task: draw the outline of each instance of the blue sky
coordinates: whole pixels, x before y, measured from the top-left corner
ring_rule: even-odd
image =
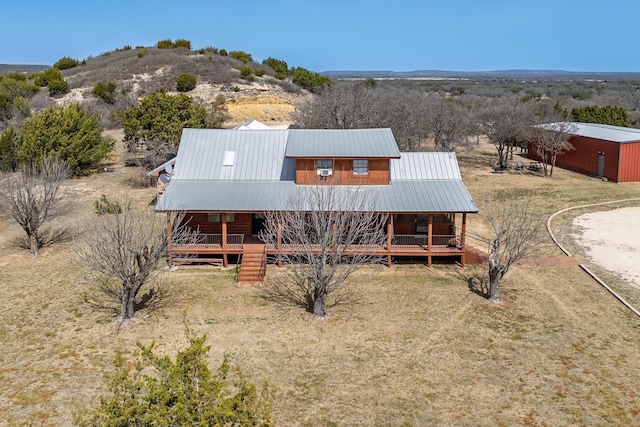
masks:
[[[229,50],[242,50],[252,54],[254,60],[260,61],[270,56],[287,61],[290,66],[301,66],[317,72],[332,70],[386,70],[401,71],[424,70],[479,71],[513,69],[545,69],[575,71],[640,71],[640,2],[636,0],[449,0],[433,1],[329,0],[321,1],[299,0],[189,0],[179,1],[115,0],[109,1],[31,0],[26,3],[11,1],[3,5],[0,29],[0,63],[17,64],[52,64],[63,56],[81,59],[128,45],[153,46],[159,39],[190,39],[193,48],[212,46]]]

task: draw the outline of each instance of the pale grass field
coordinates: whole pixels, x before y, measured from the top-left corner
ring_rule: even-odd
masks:
[[[280,426],[379,425],[383,426],[464,425],[640,425],[640,320],[620,305],[576,266],[517,265],[509,274],[503,288],[503,304],[493,305],[469,290],[465,278],[475,273],[473,267],[462,269],[455,265],[436,265],[429,270],[423,264],[365,267],[352,278],[356,299],[352,304],[332,307],[327,321],[315,321],[299,309],[286,309],[260,298],[255,289],[234,286],[232,271],[213,268],[180,268],[163,276],[170,295],[157,310],[141,310],[136,321],[120,326],[111,312],[96,311],[83,302],[82,293],[89,290],[87,272],[73,260],[72,241],[48,247],[35,260],[9,243],[21,231],[3,217],[0,241],[0,424],[70,425],[72,409],[91,406],[105,390],[101,372],[110,366],[116,347],[131,355],[137,342],[155,342],[159,353],[172,354],[186,346],[185,329],[209,336],[211,367],[216,367],[225,353],[255,382],[269,381],[274,394],[273,411]],[[524,195],[533,208],[549,213],[571,205],[633,196],[640,192],[640,185],[603,183],[558,169],[553,180],[530,175],[490,174],[485,164],[490,148],[483,145],[481,152],[459,153],[466,183],[480,206],[483,195],[498,190]],[[110,198],[122,190],[132,202],[151,210],[152,189],[134,189],[121,183],[132,170],[117,168],[116,172],[70,181],[69,188],[77,204],[76,213],[62,221],[76,230],[93,216],[92,202],[104,192]],[[470,215],[468,229],[481,232],[487,231],[480,215]],[[545,256],[561,256],[560,251],[547,244]]]

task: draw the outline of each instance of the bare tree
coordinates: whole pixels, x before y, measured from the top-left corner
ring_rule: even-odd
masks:
[[[544,125],[539,125],[532,127],[531,136],[537,151],[542,160],[544,176],[552,176],[556,161],[558,155],[570,150],[574,150],[574,146],[568,141],[576,129],[576,124],[569,122],[563,121]]]
[[[2,208],[7,211],[26,233],[29,244],[29,250],[32,255],[36,256],[43,245],[42,230],[43,225],[65,213],[68,207],[59,191],[62,184],[70,175],[70,169],[62,160],[51,158],[38,165],[26,165],[20,166],[18,172],[4,176],[0,185],[0,203]]]
[[[489,302],[500,302],[500,285],[502,279],[512,265],[518,261],[534,254],[541,241],[539,233],[544,223],[541,215],[533,211],[529,204],[511,196],[507,198],[506,196],[487,200],[484,207],[486,216],[493,234],[488,261],[489,271]]]
[[[464,107],[461,103],[450,99],[441,99],[432,105],[429,113],[426,118],[430,128],[430,132],[434,140],[436,151],[452,151],[458,146],[469,145],[469,138],[474,131],[473,121],[469,110]]]
[[[100,290],[119,297],[121,306],[121,320],[125,321],[135,318],[136,298],[144,285],[150,282],[158,272],[158,265],[167,253],[167,223],[154,213],[131,208],[127,203],[121,203],[121,206],[127,206],[118,213],[99,215],[85,233],[83,241],[76,244],[76,253],[81,261],[101,279],[97,283],[106,283],[110,280],[117,280],[119,286],[116,293],[107,285]],[[197,236],[189,234],[185,227],[176,224],[185,224],[179,215],[174,222],[176,226],[171,232],[172,243],[182,243],[195,242]]]
[[[359,83],[344,82],[325,89],[296,110],[295,119],[298,124],[304,128],[329,129],[344,129],[388,127],[392,130],[400,148],[404,150],[415,150],[428,135],[428,128],[426,120],[428,99],[421,92],[406,90],[391,90]]]
[[[498,156],[498,167],[507,169],[509,157],[513,152],[516,147],[526,144],[532,121],[532,116],[531,111],[528,105],[516,100],[511,102],[494,105],[490,106],[484,113],[484,121],[485,133],[497,150]]]
[[[372,253],[372,249],[382,249],[385,242],[384,225],[387,219],[386,215],[375,212],[375,206],[366,188],[360,187],[333,185],[303,187],[289,202],[285,210],[267,213],[266,228],[261,234],[261,238],[269,245],[282,248],[278,256],[287,265],[282,274],[276,276],[266,289],[267,296],[305,307],[316,318],[326,318],[327,297],[344,289],[351,274],[361,265],[381,262],[383,258]]]

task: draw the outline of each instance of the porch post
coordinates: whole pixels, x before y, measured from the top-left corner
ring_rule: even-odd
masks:
[[[278,267],[281,267],[281,257],[282,237],[282,223],[278,222],[277,229],[277,240],[278,260],[278,264],[277,262]]]
[[[223,266],[226,267],[228,266],[228,259],[226,251],[227,247],[227,229],[226,212],[222,212],[221,215],[222,240],[221,245],[222,245],[223,255]]]
[[[432,258],[431,254],[432,248],[432,242],[433,220],[433,214],[429,213],[428,216],[428,238],[427,243],[428,257],[428,267],[431,267],[432,263]]]
[[[461,260],[461,266],[464,267],[465,265],[465,251],[466,253],[465,247],[466,225],[466,213],[463,213],[462,219],[461,236],[461,247],[462,251]]]
[[[466,227],[466,213],[463,213],[462,219],[461,236],[461,246],[463,249],[465,245]]]
[[[387,226],[387,255],[388,267],[391,267],[391,254],[392,246],[393,224],[393,219],[392,214],[388,213]]]
[[[173,267],[172,250],[172,238],[171,213],[167,212],[166,216],[167,220],[167,225],[166,223],[167,231],[167,243],[168,263],[169,267]]]

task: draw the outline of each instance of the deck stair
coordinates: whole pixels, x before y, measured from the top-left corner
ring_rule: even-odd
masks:
[[[238,285],[262,285],[266,270],[267,257],[264,243],[244,243],[242,258],[238,278]]]

